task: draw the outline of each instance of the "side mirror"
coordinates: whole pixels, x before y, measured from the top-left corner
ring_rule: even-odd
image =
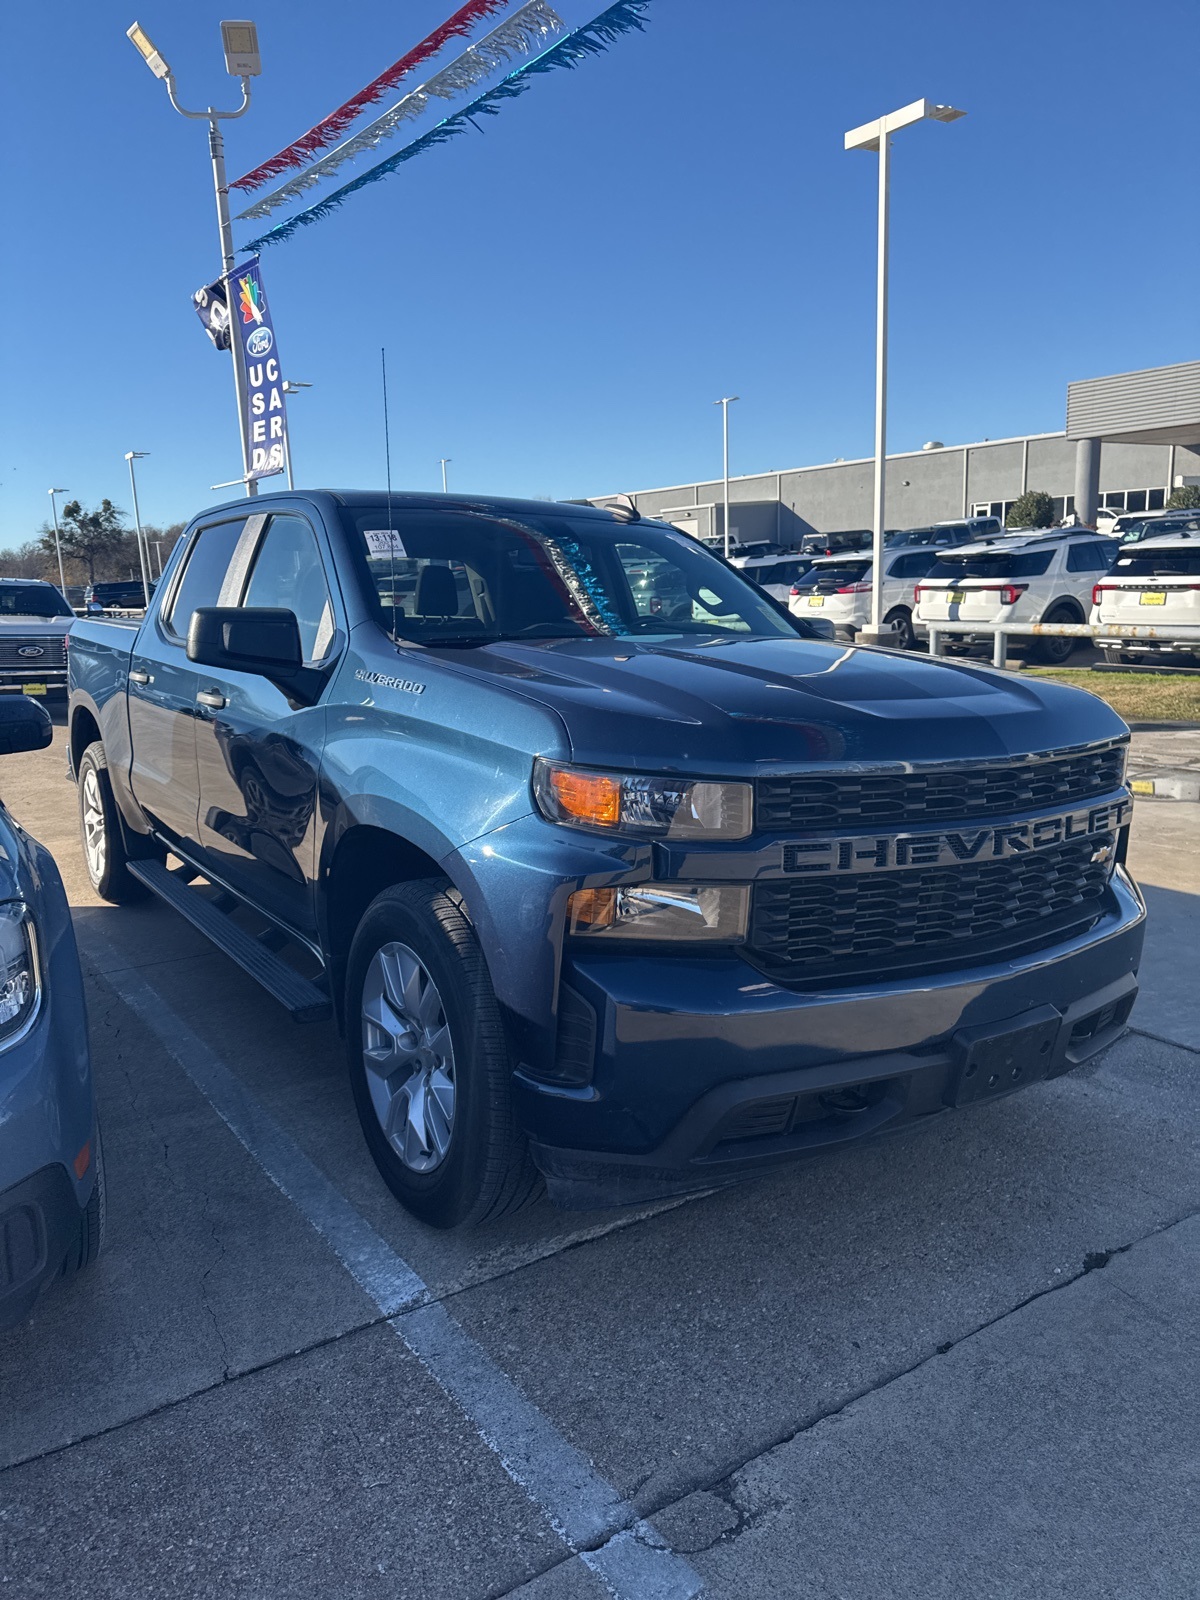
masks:
[[[220,670],[250,672],[271,679],[293,673],[302,667],[302,651],[298,622],[293,612],[280,608],[207,607],[194,610],[189,627],[186,653],[189,661]]]
[[[23,695],[0,697],[0,755],[39,750],[47,747],[52,743],[53,727],[50,715],[40,703]]]
[[[236,671],[259,675],[279,688],[294,707],[314,704],[320,696],[331,669],[304,666],[298,620],[293,612],[284,608],[205,607],[194,610],[187,635],[187,660],[225,672]]]

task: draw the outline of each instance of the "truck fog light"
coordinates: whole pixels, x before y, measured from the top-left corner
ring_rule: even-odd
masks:
[[[571,895],[568,905],[568,932],[575,936],[607,935],[627,939],[727,943],[738,942],[745,938],[749,903],[749,888],[735,885],[708,886],[649,883],[634,886],[578,890]]]

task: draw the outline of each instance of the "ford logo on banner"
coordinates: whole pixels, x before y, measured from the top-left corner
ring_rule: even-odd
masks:
[[[268,327],[260,327],[254,329],[248,336],[246,340],[246,350],[250,356],[258,358],[265,357],[270,351],[273,345],[273,333]]]
[[[27,658],[38,658],[45,654],[43,647],[31,645],[19,647],[17,652],[20,657]]]

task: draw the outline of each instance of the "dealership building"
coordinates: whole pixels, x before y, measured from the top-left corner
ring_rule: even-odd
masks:
[[[1174,488],[1200,482],[1200,361],[1071,383],[1068,387],[1065,431],[950,445],[935,440],[919,451],[887,456],[886,525],[902,529],[973,515],[1004,516],[1015,499],[1027,489],[1048,491],[1060,517],[1075,511],[1083,522],[1094,523],[1098,510],[1136,511],[1161,509]],[[789,548],[806,534],[867,530],[871,527],[874,460],[865,458],[730,478],[730,533],[737,542],[767,540]],[[642,514],[665,520],[700,538],[723,536],[723,479],[633,492],[632,499]],[[591,500],[599,506],[614,497],[609,494]]]

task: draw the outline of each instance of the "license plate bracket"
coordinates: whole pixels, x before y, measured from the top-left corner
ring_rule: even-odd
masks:
[[[38,682],[37,683],[27,682],[22,685],[22,692],[27,695],[38,696],[43,696],[47,695],[47,684]]]
[[[965,603],[966,596],[965,591],[959,590],[949,590],[947,597],[948,603],[952,605]]]
[[[1165,605],[1166,601],[1166,596],[1165,592],[1159,591],[1145,591],[1140,594],[1139,601],[1140,605]]]
[[[1009,1093],[1045,1078],[1058,1065],[1059,1043],[1064,1018],[1054,1007],[1044,1006],[1009,1021],[962,1029],[954,1036],[955,1062],[945,1096],[947,1103],[957,1108]]]

